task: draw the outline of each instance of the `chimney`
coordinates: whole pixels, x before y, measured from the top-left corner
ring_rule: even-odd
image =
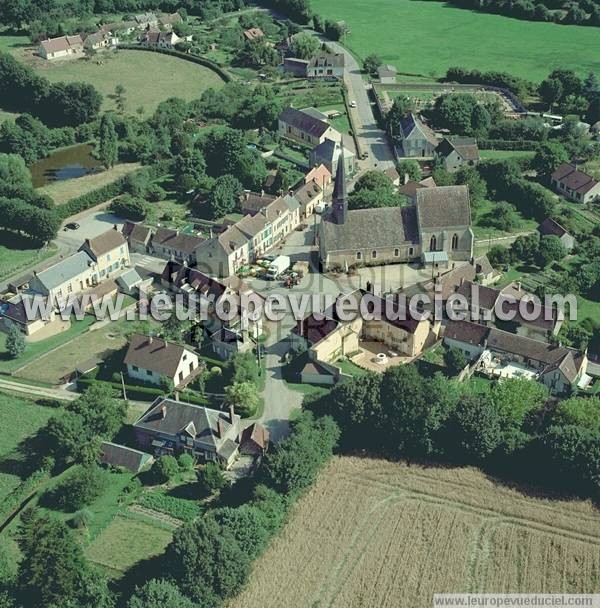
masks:
[[[231,424],[234,424],[235,418],[235,409],[233,405],[230,405],[229,408],[229,412],[230,420]]]
[[[33,272],[34,277],[37,277],[37,272],[35,269]]]
[[[154,336],[150,335],[148,337],[148,344],[152,344],[153,342],[153,337]]]
[[[409,174],[406,172],[405,171],[404,178],[404,184],[407,184],[410,179]]]
[[[166,405],[163,404],[160,409],[162,419],[165,419],[167,414],[167,409]]]
[[[118,227],[117,224],[113,224],[113,229],[117,231],[118,231]]]
[[[264,197],[265,192],[264,189],[261,189],[260,195],[262,199],[263,196]]]
[[[521,291],[521,281],[519,281],[515,284],[517,284],[517,287],[518,291]]]

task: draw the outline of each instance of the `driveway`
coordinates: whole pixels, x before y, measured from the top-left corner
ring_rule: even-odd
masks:
[[[62,249],[72,252],[78,249],[85,239],[90,239],[95,237],[110,229],[115,225],[120,227],[124,224],[125,220],[104,210],[98,210],[91,213],[81,215],[81,217],[75,216],[68,221],[76,222],[81,226],[75,230],[61,230],[58,235],[55,241]]]

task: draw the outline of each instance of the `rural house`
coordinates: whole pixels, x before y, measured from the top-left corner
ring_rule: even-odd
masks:
[[[591,176],[583,172],[578,170],[576,164],[567,163],[563,163],[551,174],[551,184],[558,193],[573,201],[583,203],[587,203],[593,200],[600,198],[600,183]]]
[[[378,77],[381,84],[396,84],[397,70],[394,66],[388,64],[386,65],[381,65],[377,70]]]
[[[290,74],[296,77],[303,78],[307,77],[309,61],[304,59],[289,57],[285,57],[280,67],[282,72],[285,73]]]
[[[108,34],[121,35],[128,35],[134,32],[137,28],[137,22],[132,20],[130,21],[126,21],[112,22],[106,23],[101,26],[100,31]]]
[[[324,188],[320,186],[315,176],[315,181],[310,181],[301,186],[293,194],[294,198],[297,200],[300,206],[300,217],[302,220],[311,216],[314,212],[316,206],[322,203],[324,196]],[[330,177],[329,171],[322,165],[321,165],[327,174],[323,173],[325,180],[327,175]]]
[[[78,251],[87,253],[91,259],[95,262],[100,282],[106,279],[130,264],[129,250],[126,240],[119,230],[115,227],[92,239],[86,239]]]
[[[148,31],[141,36],[139,40],[140,45],[148,47],[169,49],[173,49],[178,43],[183,41],[186,38],[181,38],[172,31]]]
[[[321,53],[310,59],[307,69],[307,77],[312,79],[317,78],[333,78],[342,79],[344,75],[345,63],[345,58],[343,53]]]
[[[83,38],[78,34],[71,36],[62,36],[41,41],[38,48],[38,55],[47,60],[53,60],[63,58],[71,58],[83,55],[84,49]]]
[[[129,251],[143,254],[148,253],[152,236],[152,232],[150,228],[142,224],[127,221],[123,224],[122,233],[128,242]]]
[[[184,22],[181,16],[178,12],[174,12],[176,13],[167,14],[160,16],[158,20],[159,24],[163,29],[167,30],[171,30],[174,25]]]
[[[248,29],[243,32],[244,39],[247,41],[252,41],[257,40],[264,37],[265,35],[262,29],[258,27],[254,27]]]
[[[242,454],[256,456],[261,456],[265,454],[267,450],[269,442],[269,432],[265,427],[258,423],[253,423],[242,431],[240,442],[240,453]]]
[[[414,114],[410,113],[400,120],[399,133],[392,133],[393,137],[397,139],[401,146],[403,157],[432,157],[438,144],[438,141],[433,131],[426,125]]]
[[[399,193],[407,197],[410,203],[416,204],[417,191],[424,188],[436,187],[435,181],[432,177],[424,178],[418,182],[413,180],[408,179],[408,175],[405,175],[405,180],[403,184],[399,186]]]
[[[340,157],[342,153],[343,141],[334,140],[327,138],[320,144],[311,150],[309,157],[311,166],[324,165],[332,176],[336,174]],[[343,155],[346,175],[353,175],[356,169],[356,155],[344,146]]]
[[[152,236],[149,249],[152,254],[165,259],[174,259],[182,262],[186,262],[191,265],[196,262],[196,258],[195,253],[198,246],[203,242],[203,238],[190,234],[186,234],[180,231],[163,227],[159,227]]]
[[[117,47],[119,41],[118,37],[107,32],[102,29],[94,33],[89,34],[84,41],[84,49],[96,51]]]
[[[536,228],[541,236],[555,236],[559,238],[568,253],[575,247],[575,239],[566,229],[551,218],[547,218]]]
[[[330,124],[311,115],[303,111],[289,107],[283,110],[278,119],[278,131],[281,136],[304,144],[312,148],[321,144],[328,139],[335,141],[341,141],[341,134],[333,128]]]
[[[304,180],[306,184],[313,182],[317,183],[323,191],[331,184],[332,180],[332,174],[326,165],[320,164],[312,168],[305,176]]]
[[[228,413],[171,399],[159,397],[152,404],[148,410],[133,426],[137,443],[143,449],[152,450],[155,456],[170,454],[186,453],[203,462],[217,462],[229,468],[239,455],[239,441],[241,429],[240,418],[231,407]]]
[[[546,385],[552,394],[557,395],[569,394],[576,387],[584,387],[590,380],[586,373],[587,365],[587,357],[584,353],[558,345],[544,342],[468,321],[450,321],[445,329],[444,341],[447,346],[461,349],[474,364],[476,369],[490,376],[502,378],[511,377],[527,378],[539,381]]]
[[[479,162],[480,158],[476,139],[472,138],[464,137],[453,139],[445,138],[440,142],[435,150],[435,157],[442,163],[444,168],[450,172],[454,172],[463,166],[473,166]]]
[[[11,323],[27,336],[32,336],[52,322],[56,319],[54,308],[52,308],[48,319],[42,318],[42,313],[38,310],[34,318],[27,315],[27,310],[25,307],[24,300],[33,296],[26,292],[17,294],[11,298],[0,298],[0,329],[6,331]]]
[[[136,23],[138,29],[147,29],[150,27],[157,27],[159,22],[156,14],[149,12],[134,15],[134,20]]]
[[[198,356],[192,351],[182,345],[167,341],[157,337],[133,334],[124,360],[127,370],[127,374],[132,378],[153,384],[160,385],[163,377],[173,382],[174,387],[181,387],[187,384],[200,370]]]

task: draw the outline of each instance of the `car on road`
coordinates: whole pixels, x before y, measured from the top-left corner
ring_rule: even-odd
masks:
[[[76,230],[80,228],[80,226],[78,223],[74,222],[68,222],[64,227],[64,229],[65,231],[70,230]]]
[[[352,108],[356,108],[357,106],[357,102],[355,100],[351,100],[353,101],[350,101],[350,107]]]

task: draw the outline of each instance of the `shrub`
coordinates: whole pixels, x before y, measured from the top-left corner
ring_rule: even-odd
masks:
[[[156,483],[165,483],[175,477],[179,471],[179,467],[175,457],[168,455],[163,455],[154,463],[151,470],[152,476]]]
[[[192,471],[195,465],[195,461],[193,457],[189,454],[184,453],[179,456],[178,461],[179,467],[181,471]]]
[[[138,500],[138,504],[142,506],[186,522],[192,521],[201,514],[201,510],[198,504],[192,501],[167,495],[163,492],[152,491],[143,493]]]
[[[78,510],[92,503],[102,492],[106,486],[106,474],[96,465],[80,466],[71,473],[52,490],[46,493],[43,502],[49,506],[68,512]]]
[[[215,463],[208,463],[200,469],[197,474],[197,479],[202,491],[208,495],[225,487],[226,481],[219,465]]]
[[[69,521],[69,525],[74,528],[79,529],[87,528],[93,519],[93,514],[89,510],[83,509],[76,513]]]

